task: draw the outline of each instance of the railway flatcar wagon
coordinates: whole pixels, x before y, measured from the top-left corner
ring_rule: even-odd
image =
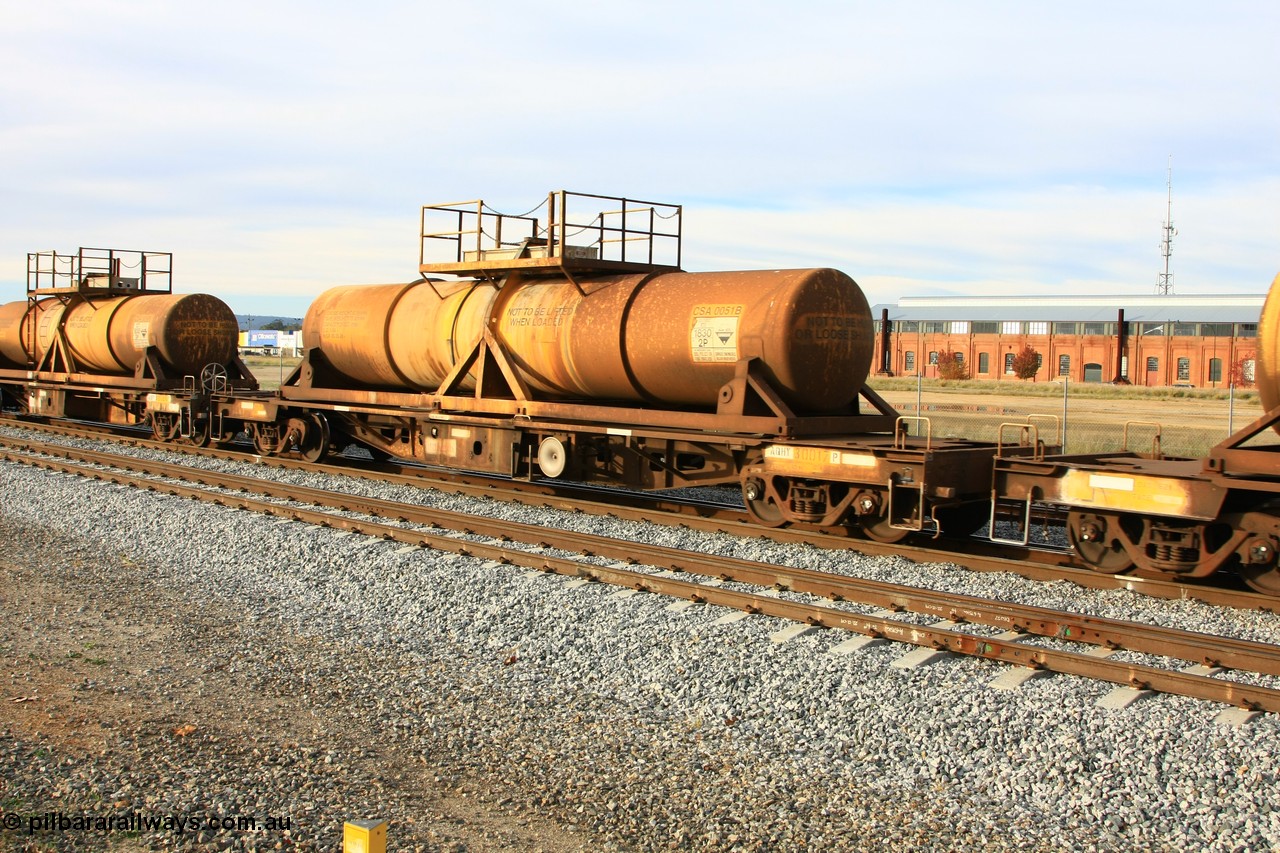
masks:
[[[1280,596],[1280,444],[1275,443],[1273,431],[1280,431],[1280,278],[1272,282],[1259,324],[1259,394],[1267,413],[1217,446],[1203,459],[1167,458],[1161,451],[1157,424],[1126,424],[1126,447],[1130,428],[1154,437],[1149,448],[1139,452],[1062,456],[1039,459],[996,457],[993,469],[992,538],[1002,541],[994,532],[997,513],[1023,518],[1014,542],[1026,544],[1032,504],[1049,506],[1064,514],[1067,537],[1080,562],[1102,573],[1136,572],[1199,579],[1229,568],[1256,590]]]
[[[753,517],[765,524],[844,525],[887,540],[952,524],[975,527],[985,520],[991,448],[977,443],[908,438],[898,414],[866,385],[873,350],[872,323],[866,299],[854,281],[833,268],[689,273],[680,269],[681,209],[678,205],[558,192],[549,194],[544,217],[501,215],[480,201],[423,207],[419,280],[410,283],[335,287],[316,298],[305,318],[306,359],[283,384],[275,412],[250,402],[227,405],[225,417],[243,417],[261,453],[278,453],[296,446],[313,458],[353,441],[386,456],[520,478],[566,478],[646,489],[738,483]]]
[[[27,300],[0,305],[0,390],[6,405],[32,415],[129,424],[151,420],[159,437],[207,441],[212,433],[205,408],[199,404],[213,392],[248,391],[258,387],[236,355],[237,322],[229,306],[208,294],[174,294],[171,290],[172,257],[168,253],[82,248],[75,253],[40,252],[28,254]]]

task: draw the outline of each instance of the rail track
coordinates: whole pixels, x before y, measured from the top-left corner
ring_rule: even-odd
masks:
[[[1280,689],[1217,677],[1225,670],[1280,676],[1280,646],[930,590],[603,537],[268,481],[238,475],[6,437],[0,439],[0,459],[273,515],[278,517],[487,560],[493,565],[516,566],[785,619],[811,626],[847,631],[860,637],[894,640],[930,649],[995,660],[1037,671],[1072,674],[1134,688],[1182,695],[1259,711],[1280,712]],[[1181,660],[1191,668],[1171,669],[1108,658],[1121,650]],[[515,546],[517,542],[567,555],[550,555]],[[878,612],[858,613],[850,605],[879,608]],[[914,622],[910,618],[942,620],[934,623]]]
[[[1198,600],[1221,606],[1268,611],[1277,610],[1277,598],[1234,586],[1222,586],[1222,578],[1183,582],[1136,573],[1110,574],[1072,566],[1065,550],[999,545],[980,539],[915,539],[893,544],[851,538],[843,532],[818,528],[763,528],[754,524],[741,506],[651,493],[639,493],[559,482],[524,482],[408,464],[336,457],[325,463],[311,463],[299,457],[265,457],[256,455],[248,444],[228,448],[202,447],[152,440],[136,428],[109,428],[102,425],[47,423],[5,416],[0,418],[0,425],[89,439],[110,439],[134,446],[206,457],[258,462],[266,466],[317,472],[440,490],[450,493],[677,526],[706,532],[756,536],[782,543],[803,543],[830,550],[847,550],[870,556],[900,557],[919,562],[946,562],[976,572],[1009,572],[1040,581],[1065,580],[1087,588],[1101,590],[1124,589],[1157,598]]]

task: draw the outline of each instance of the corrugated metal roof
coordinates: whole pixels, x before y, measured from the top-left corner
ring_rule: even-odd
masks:
[[[1126,322],[1202,322],[1247,323],[1258,322],[1266,294],[1181,295],[1128,295],[949,297],[901,297],[897,304],[885,303],[872,306],[873,319],[880,319],[885,308],[890,320],[944,321],[949,320],[994,321],[1020,321],[1103,322],[1116,320],[1119,309],[1124,309]]]

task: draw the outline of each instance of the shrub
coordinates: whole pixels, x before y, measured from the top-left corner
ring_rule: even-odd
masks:
[[[1253,375],[1253,368],[1252,364],[1247,374],[1245,361],[1254,361],[1254,357],[1251,353],[1248,358],[1242,358],[1237,360],[1231,365],[1230,372],[1230,383],[1237,388],[1248,388],[1253,386],[1254,382]]]
[[[1015,356],[1012,365],[1014,374],[1019,378],[1025,380],[1034,378],[1040,366],[1040,359],[1039,354],[1031,345],[1026,345],[1022,351]]]
[[[969,380],[969,374],[964,364],[954,353],[942,352],[938,356],[936,365],[939,379],[946,380]]]

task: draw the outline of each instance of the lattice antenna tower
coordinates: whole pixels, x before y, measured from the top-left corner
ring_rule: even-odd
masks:
[[[1158,277],[1156,288],[1157,295],[1165,296],[1172,295],[1174,290],[1173,275],[1170,270],[1170,261],[1173,239],[1177,232],[1173,224],[1171,212],[1172,207],[1171,154],[1167,172],[1167,214],[1162,229],[1162,236],[1161,249],[1164,265],[1164,271]]]

